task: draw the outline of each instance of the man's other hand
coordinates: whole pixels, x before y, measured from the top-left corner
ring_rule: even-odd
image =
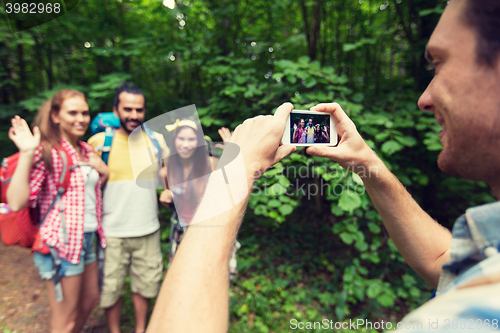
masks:
[[[230,142],[237,144],[240,148],[244,159],[247,175],[257,178],[261,176],[266,170],[296,149],[293,145],[280,145],[283,134],[285,129],[286,121],[293,107],[292,103],[284,103],[276,109],[275,115],[259,116],[246,120],[236,128]]]
[[[336,129],[340,139],[338,145],[334,147],[316,146],[307,148],[307,153],[314,156],[331,158],[330,159],[339,163],[342,167],[347,168],[357,173],[362,177],[369,174],[370,167],[375,166],[382,161],[377,156],[365,142],[357,130],[355,125],[342,109],[338,103],[321,103],[311,108],[312,111],[325,112],[330,114],[336,124]]]

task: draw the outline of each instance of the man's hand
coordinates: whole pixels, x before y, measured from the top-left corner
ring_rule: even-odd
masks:
[[[292,103],[283,103],[277,110],[273,116],[259,116],[246,120],[236,128],[230,142],[237,144],[240,148],[244,159],[247,175],[258,178],[270,167],[292,152],[296,150],[296,147],[292,145],[280,145],[283,134],[285,129],[286,121],[293,107]]]
[[[337,147],[326,147],[322,146],[310,147],[306,150],[311,155],[329,158],[337,162],[343,167],[356,172],[363,180],[366,190],[380,215],[389,234],[397,247],[410,266],[420,275],[433,286],[437,286],[438,280],[441,273],[441,266],[449,260],[449,252],[451,241],[451,235],[449,231],[438,224],[426,213],[417,204],[403,186],[365,142],[357,131],[354,124],[337,103],[317,104],[310,110],[330,113],[337,124],[336,127],[340,140]]]
[[[16,115],[11,121],[12,126],[9,130],[8,134],[9,138],[13,141],[21,153],[26,153],[28,152],[33,153],[38,146],[40,145],[41,135],[40,131],[38,127],[34,127],[32,135],[30,128],[24,119]]]
[[[351,169],[362,177],[370,173],[368,171],[371,166],[378,165],[381,161],[372,150],[364,141],[356,129],[355,125],[342,109],[338,103],[321,103],[311,108],[312,111],[328,112],[336,123],[336,127],[340,140],[336,147],[331,147],[319,146],[307,148],[307,153],[314,156],[325,157],[329,158],[339,163],[342,167]]]

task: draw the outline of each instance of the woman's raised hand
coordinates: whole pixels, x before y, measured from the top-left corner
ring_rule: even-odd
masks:
[[[22,118],[16,115],[11,121],[12,126],[9,130],[8,136],[16,145],[20,152],[31,152],[35,150],[40,144],[41,138],[41,134],[39,128],[35,126],[32,133],[26,121]]]
[[[228,142],[231,138],[232,133],[230,131],[228,128],[223,127],[219,129],[218,132],[223,141],[224,142]]]
[[[232,134],[228,128],[223,127],[219,129],[218,132],[224,143],[230,141]],[[216,149],[217,148],[224,149],[224,145],[222,144],[215,144]]]

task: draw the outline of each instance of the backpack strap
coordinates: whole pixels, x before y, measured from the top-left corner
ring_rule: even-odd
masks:
[[[47,216],[53,208],[56,201],[59,205],[59,209],[61,218],[61,224],[63,229],[64,241],[67,245],[69,241],[66,226],[64,214],[64,206],[62,200],[61,201],[62,196],[66,191],[69,186],[71,175],[71,171],[78,167],[78,165],[74,165],[71,158],[70,154],[66,150],[61,148],[58,152],[61,158],[63,165],[62,171],[59,178],[57,188],[57,192],[56,196],[51,203],[49,207],[39,223],[41,225]]]
[[[48,247],[50,248],[50,252],[52,259],[52,280],[54,284],[54,289],[56,297],[56,302],[61,302],[63,299],[63,295],[61,281],[60,283],[61,277],[61,273],[60,271],[62,266],[62,262],[60,258],[56,249],[52,247]]]
[[[112,127],[106,127],[105,132],[105,137],[103,146],[100,149],[102,153],[101,154],[101,158],[107,166],[108,162],[109,155],[111,148],[114,135],[114,131]]]
[[[157,157],[159,165],[161,166],[162,164],[162,149],[160,145],[153,132],[149,129],[145,123],[144,122],[141,126],[144,131],[148,136],[154,147],[154,152]],[[150,153],[151,160],[153,160],[151,152]]]
[[[56,201],[59,205],[60,216],[65,245],[69,243],[69,239],[66,224],[64,210],[64,206],[61,198],[66,191],[70,183],[71,171],[80,166],[73,163],[70,153],[62,147],[58,151],[59,155],[60,155],[63,166],[58,182],[56,196],[49,207],[47,211],[39,223],[41,225],[54,206]],[[54,284],[56,297],[56,302],[60,302],[63,300],[62,287],[60,282],[61,278],[60,272],[62,263],[57,251],[55,248],[49,246],[50,252],[52,259],[52,280]]]

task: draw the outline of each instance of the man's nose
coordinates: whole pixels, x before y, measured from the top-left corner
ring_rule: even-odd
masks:
[[[433,83],[434,78],[429,84],[424,92],[423,92],[418,101],[418,105],[421,110],[426,111],[433,112],[434,110],[434,106],[431,93],[430,91]]]

